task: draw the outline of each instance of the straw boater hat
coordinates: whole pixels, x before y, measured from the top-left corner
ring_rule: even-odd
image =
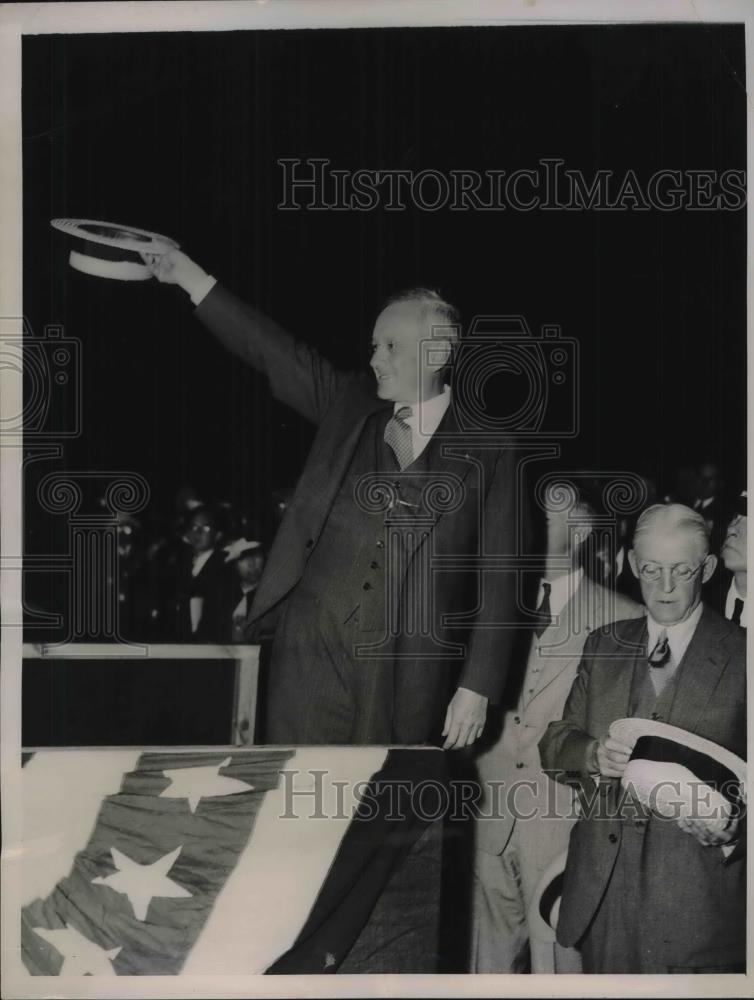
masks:
[[[613,721],[609,734],[634,749],[621,780],[624,787],[630,786],[640,801],[661,815],[676,819],[695,810],[697,815],[722,830],[727,826],[731,813],[746,802],[746,761],[717,744],[675,726],[640,718],[627,718]],[[531,935],[544,943],[554,943],[567,857],[567,850],[554,859],[540,879],[529,907],[528,919]]]
[[[225,546],[223,550],[226,554],[225,563],[230,563],[254,552],[261,550],[261,543],[257,541],[240,538]]]
[[[73,268],[86,274],[126,281],[146,280],[152,277],[152,273],[142,260],[140,253],[163,254],[174,249],[179,249],[179,244],[163,235],[128,226],[93,220],[61,218],[51,219],[52,227],[74,238],[76,247],[70,251],[69,262]]]
[[[568,852],[564,851],[551,862],[543,874],[534,892],[528,914],[528,921],[531,936],[541,942],[556,943],[556,931],[561,899],[563,878]]]
[[[746,762],[721,746],[690,732],[668,724],[641,718],[627,718],[614,721],[610,727],[610,735],[634,749],[621,779],[624,788],[630,787],[641,803],[660,815],[675,819],[693,813],[721,830],[726,828],[732,815],[746,800]]]

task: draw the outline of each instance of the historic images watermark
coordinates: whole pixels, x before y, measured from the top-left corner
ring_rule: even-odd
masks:
[[[410,209],[433,212],[445,209],[453,211],[651,211],[740,211],[746,204],[746,171],[741,169],[661,169],[645,177],[630,168],[623,173],[603,168],[588,174],[579,169],[568,168],[562,158],[541,158],[534,166],[514,169],[449,169],[345,169],[332,167],[329,158],[290,158],[277,159],[281,172],[281,197],[276,208],[291,211],[400,211]]]
[[[23,535],[19,537],[18,551],[3,551],[0,566],[6,572],[21,572],[24,584],[35,574],[43,576],[57,575],[65,579],[64,615],[61,608],[48,612],[25,604],[23,585],[21,616],[6,615],[5,626],[54,632],[57,643],[76,642],[95,636],[105,641],[114,641],[147,651],[121,636],[118,592],[121,518],[144,510],[150,499],[150,485],[141,474],[127,470],[70,469],[46,474],[28,494],[41,512],[66,519],[68,539],[66,552],[27,552]],[[47,324],[39,336],[25,316],[0,317],[0,392],[4,401],[0,418],[0,439],[4,448],[23,448],[23,476],[35,461],[63,458],[65,443],[83,435],[83,346],[80,339],[66,335],[61,324]],[[87,493],[101,498],[93,509],[87,509]]]
[[[36,336],[26,316],[0,317],[0,387],[3,397],[3,408],[0,417],[0,434],[5,446],[47,442],[51,439],[68,439],[80,437],[82,429],[82,345],[78,338],[66,336],[62,326],[55,324],[46,325],[41,336]]]
[[[611,779],[593,782],[590,790],[579,782],[567,781],[574,788],[570,804],[565,806],[558,779],[571,778],[566,772],[549,772],[513,782],[463,779],[446,781],[435,779],[363,779],[355,782],[331,777],[329,770],[311,768],[306,770],[284,769],[281,773],[284,801],[280,819],[351,819],[367,821],[379,814],[389,822],[414,818],[429,822],[443,818],[452,821],[514,819],[519,822],[591,819],[608,821],[617,819],[646,820],[653,816],[664,820],[695,819],[723,828],[744,817],[746,806],[738,782],[730,781],[718,789],[699,779],[661,779],[647,787],[628,780],[621,784]]]

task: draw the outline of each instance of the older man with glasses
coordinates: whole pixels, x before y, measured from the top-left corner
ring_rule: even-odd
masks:
[[[669,819],[644,810],[619,784],[633,749],[608,734],[613,721],[628,717],[658,720],[707,739],[744,758],[746,754],[745,632],[701,602],[702,585],[714,574],[717,558],[709,552],[709,530],[702,515],[680,504],[650,506],[638,520],[629,561],[639,580],[648,615],[642,620],[624,621],[594,633],[585,644],[583,659],[560,721],[551,723],[539,745],[544,768],[565,783],[577,782],[603,802],[586,810],[571,834],[557,933],[560,944],[580,947],[585,973],[743,972],[745,968],[745,832],[740,816],[732,814],[726,827],[701,813]]]

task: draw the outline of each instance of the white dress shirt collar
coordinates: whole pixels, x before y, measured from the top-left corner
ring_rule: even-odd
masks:
[[[436,431],[451,402],[451,391],[450,386],[446,385],[442,393],[427,400],[412,403],[400,402],[394,403],[394,415],[401,408],[407,406],[411,407],[412,415],[405,420],[411,430],[413,457],[414,461],[423,452],[432,436]]]
[[[693,636],[703,612],[703,605],[701,601],[692,614],[685,621],[672,625],[663,625],[656,622],[647,611],[648,640],[647,655],[653,650],[657,643],[662,632],[666,632],[674,664],[679,665]]]
[[[193,557],[192,572],[192,576],[196,577],[200,572],[213,553],[215,549],[210,549]]]

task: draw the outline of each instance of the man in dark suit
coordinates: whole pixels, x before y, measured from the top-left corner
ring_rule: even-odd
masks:
[[[226,561],[232,574],[232,582],[229,586],[223,609],[223,629],[228,640],[234,643],[241,642],[247,639],[246,624],[255,593],[260,581],[264,566],[264,554],[261,544],[257,541],[240,538],[225,547]]]
[[[159,280],[180,285],[197,306],[196,316],[234,353],[266,374],[274,394],[320,428],[293,498],[274,543],[250,612],[249,625],[274,616],[277,625],[271,655],[267,725],[268,740],[278,743],[421,743],[444,736],[446,748],[471,745],[483,731],[488,702],[497,700],[504,684],[515,615],[515,572],[500,569],[500,557],[514,557],[517,550],[516,483],[513,451],[484,443],[475,447],[462,435],[445,378],[458,328],[457,314],[436,293],[418,289],[390,301],[377,318],[372,337],[372,378],[341,373],[317,353],[227,291],[179,250],[159,257],[144,257]]]
[[[164,569],[157,604],[153,610],[154,631],[159,641],[213,643],[228,641],[222,615],[224,600],[229,590],[230,572],[225,563],[225,552],[218,547],[222,536],[215,513],[207,505],[194,508],[187,516],[182,546]]]
[[[660,720],[714,742],[740,756],[746,756],[745,640],[743,631],[701,603],[701,586],[714,572],[717,557],[709,553],[709,530],[702,515],[680,504],[649,507],[638,521],[630,562],[640,580],[647,611],[646,620],[623,621],[590,636],[561,720],[551,723],[539,744],[543,767],[564,783],[578,782],[591,794],[597,779],[597,793],[571,835],[557,930],[558,941],[564,946],[579,945],[586,973],[742,972],[745,968],[745,919],[746,885],[743,823],[734,814],[724,831],[702,815],[665,819],[644,809],[632,796],[624,796],[619,783],[632,749],[608,734],[612,721],[630,716]]]

